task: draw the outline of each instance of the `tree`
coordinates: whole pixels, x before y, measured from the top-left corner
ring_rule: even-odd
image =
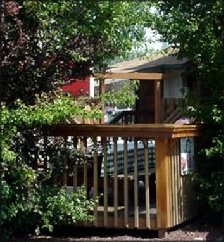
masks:
[[[156,25],[159,31],[167,42],[179,48],[180,56],[186,56],[190,58],[195,67],[194,72],[198,81],[200,81],[200,94],[191,101],[194,108],[190,115],[195,117],[198,121],[203,123],[203,133],[202,131],[203,146],[200,154],[200,158],[198,166],[198,174],[197,178],[198,184],[198,198],[207,209],[208,207],[214,211],[219,211],[223,210],[223,188],[222,159],[224,148],[223,126],[224,120],[224,84],[223,77],[224,69],[223,65],[224,53],[224,23],[224,6],[223,1],[219,0],[213,1],[203,1],[199,0],[185,1],[162,0],[159,4],[160,14]]]

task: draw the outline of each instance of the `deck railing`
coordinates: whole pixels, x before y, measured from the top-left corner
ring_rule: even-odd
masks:
[[[157,229],[161,231],[180,223],[192,217],[194,213],[192,206],[191,195],[191,175],[181,176],[180,171],[180,139],[183,137],[194,137],[198,135],[198,127],[194,125],[139,124],[127,125],[86,125],[64,124],[46,128],[46,136],[60,136],[73,141],[73,147],[77,150],[85,150],[86,154],[85,159],[87,161],[82,163],[78,161],[78,156],[72,159],[65,155],[63,159],[63,167],[62,178],[54,177],[54,183],[61,181],[61,185],[71,187],[74,192],[78,186],[84,184],[87,191],[87,196],[99,199],[99,203],[94,210],[94,226],[105,227],[126,228]],[[68,167],[71,167],[70,172]]]

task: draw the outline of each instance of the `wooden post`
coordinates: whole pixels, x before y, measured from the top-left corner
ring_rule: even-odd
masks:
[[[156,80],[155,82],[154,93],[155,98],[154,101],[155,99],[154,104],[155,114],[155,123],[161,123],[161,82],[160,80]]]
[[[101,108],[102,114],[102,118],[101,116],[100,124],[103,124],[104,122],[104,102],[102,96],[105,92],[105,81],[104,79],[100,79],[99,82],[99,94],[101,102],[102,110]]]
[[[170,227],[171,223],[170,221],[171,217],[171,196],[170,192],[171,190],[170,177],[169,156],[169,142],[168,138],[156,138],[156,152],[155,150],[156,156],[156,196],[157,218],[157,225],[159,233],[159,236],[165,236],[166,230]]]
[[[135,138],[134,143],[134,220],[135,228],[139,228],[139,209],[138,192],[138,160],[137,145],[137,141]]]

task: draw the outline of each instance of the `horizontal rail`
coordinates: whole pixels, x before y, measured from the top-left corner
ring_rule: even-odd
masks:
[[[44,131],[45,129],[47,135],[58,136],[68,136],[72,135],[79,136],[85,136],[98,137],[96,136],[107,137],[109,136],[114,137],[131,137],[152,138],[156,138],[160,137],[169,138],[194,137],[199,135],[199,125],[192,125],[170,124],[140,124],[120,125],[98,124],[91,125],[89,124],[56,124],[58,125],[45,126]]]
[[[150,80],[148,81],[162,80],[163,78],[163,73],[148,73],[132,72],[120,73],[106,72],[104,73],[96,73],[95,76],[96,78],[101,79],[121,79],[138,80]]]

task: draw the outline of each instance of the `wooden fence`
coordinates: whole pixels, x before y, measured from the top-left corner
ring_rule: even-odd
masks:
[[[61,185],[66,186],[74,191],[83,183],[86,188],[88,197],[99,198],[99,203],[94,210],[94,219],[93,226],[102,227],[149,229],[157,229],[162,237],[167,229],[194,217],[196,213],[195,204],[193,200],[192,189],[193,184],[192,179],[192,174],[181,175],[180,158],[180,139],[188,137],[194,137],[198,136],[198,127],[194,125],[152,124],[114,125],[87,125],[64,124],[46,128],[46,136],[62,136],[66,140],[69,138],[76,150],[84,148],[86,156],[86,162],[78,162],[78,157],[72,159],[65,155],[63,157],[63,169],[60,177],[54,176],[54,183],[60,182]]]

